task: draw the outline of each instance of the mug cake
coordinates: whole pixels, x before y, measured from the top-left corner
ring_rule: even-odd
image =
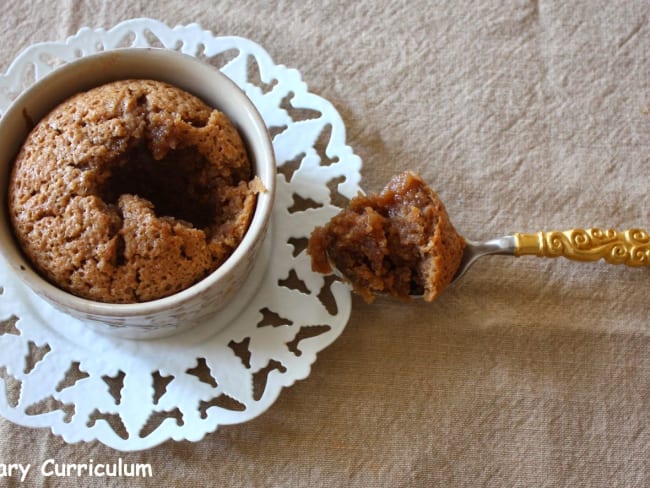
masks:
[[[35,270],[50,282],[63,290],[83,298],[107,303],[138,303],[162,298],[190,287],[218,268],[232,253],[246,233],[255,209],[257,194],[264,189],[258,177],[254,177],[246,149],[238,132],[225,114],[209,106],[197,97],[168,83],[146,79],[128,79],[108,83],[70,97],[42,118],[29,134],[15,159],[9,179],[8,198],[9,216],[17,242]]]

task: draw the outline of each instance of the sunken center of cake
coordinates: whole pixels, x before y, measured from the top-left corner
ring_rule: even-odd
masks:
[[[148,80],[125,80],[107,84],[74,96],[61,104],[40,121],[26,139],[13,165],[9,185],[9,211],[16,239],[36,270],[55,285],[78,296],[104,302],[117,303],[144,302],[173,294],[195,284],[220,266],[241,242],[252,218],[261,184],[252,174],[251,165],[240,135],[226,116],[185,91],[164,83]]]
[[[98,194],[107,204],[117,204],[120,196],[125,194],[136,195],[150,202],[153,206],[153,211],[157,217],[170,217],[190,223],[194,228],[207,229],[215,219],[219,206],[217,201],[216,182],[210,175],[210,162],[194,148],[189,148],[170,151],[166,156],[159,160],[154,159],[146,144],[142,141],[108,166],[110,173],[107,180],[99,185]]]

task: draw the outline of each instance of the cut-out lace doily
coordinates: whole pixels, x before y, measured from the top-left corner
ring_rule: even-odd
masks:
[[[133,19],[108,30],[84,28],[61,44],[52,42],[33,45],[19,55],[0,79],[0,110],[3,114],[20,92],[61,64],[99,51],[130,47],[157,47],[177,50],[214,64],[242,88],[258,108],[271,132],[279,168],[277,195],[270,232],[254,273],[265,277],[246,283],[237,301],[215,320],[229,320],[229,325],[216,334],[210,333],[210,320],[181,335],[153,341],[120,340],[97,334],[80,322],[58,312],[27,290],[0,260],[0,414],[20,425],[49,428],[68,442],[97,440],[118,450],[143,450],[169,439],[198,441],[221,425],[245,422],[267,410],[285,387],[307,377],[317,354],[340,335],[349,317],[351,302],[349,287],[337,281],[311,272],[305,249],[307,238],[314,226],[325,222],[338,211],[338,205],[359,192],[361,161],[345,143],[345,126],[331,103],[309,92],[298,71],[275,63],[258,44],[240,37],[218,37],[194,24],[172,28],[152,19]]]

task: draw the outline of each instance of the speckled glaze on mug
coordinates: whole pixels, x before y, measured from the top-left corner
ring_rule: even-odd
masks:
[[[0,219],[0,252],[10,267],[28,287],[59,310],[83,321],[98,331],[123,338],[151,339],[179,333],[222,309],[235,295],[251,272],[269,225],[275,193],[276,164],[270,137],[265,124],[254,105],[237,85],[215,68],[193,57],[165,49],[137,48],[110,51],[82,58],[58,68],[21,94],[0,120],[0,198],[3,204]],[[74,296],[51,284],[34,271],[13,237],[7,206],[7,192],[10,169],[16,154],[32,126],[58,104],[74,94],[108,82],[130,78],[152,79],[170,83],[195,95],[226,114],[239,131],[250,157],[254,174],[260,178],[266,190],[259,194],[255,212],[248,230],[233,254],[215,271],[191,287],[168,297],[141,303],[127,304],[103,303]]]

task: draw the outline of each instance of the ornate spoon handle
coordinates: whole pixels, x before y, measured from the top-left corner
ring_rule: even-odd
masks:
[[[515,242],[514,256],[533,255],[541,257],[563,257],[578,261],[594,261],[602,259],[611,264],[623,264],[629,266],[650,266],[650,237],[647,231],[639,229],[633,229],[622,231],[617,231],[612,229],[604,230],[596,228],[589,229],[573,229],[565,231],[538,232],[533,234],[517,233],[513,235]]]

